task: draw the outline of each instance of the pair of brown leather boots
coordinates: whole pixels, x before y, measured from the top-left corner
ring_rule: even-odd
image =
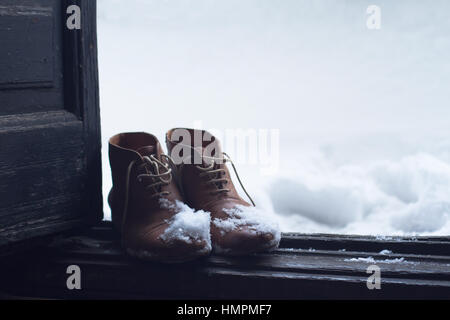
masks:
[[[166,135],[166,140],[169,156],[164,154],[160,144],[155,136],[147,133],[123,133],[113,136],[109,142],[109,154],[112,173],[113,186],[108,198],[112,213],[113,224],[121,233],[123,246],[129,254],[142,259],[164,262],[182,262],[208,255],[213,250],[219,254],[240,255],[272,250],[278,246],[280,239],[280,232],[277,225],[268,221],[252,206],[239,196],[232,182],[226,163],[230,161],[226,154],[222,153],[219,141],[207,131],[179,128],[170,130]]]

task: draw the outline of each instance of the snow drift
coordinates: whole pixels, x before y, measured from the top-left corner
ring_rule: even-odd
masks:
[[[296,178],[275,178],[268,189],[274,212],[282,216],[284,230],[307,232],[318,232],[397,235],[440,234],[450,234],[450,165],[434,156],[421,153],[403,157],[397,161],[382,161],[368,164],[332,166],[328,170],[321,167],[316,169],[313,176],[307,172],[297,172]]]

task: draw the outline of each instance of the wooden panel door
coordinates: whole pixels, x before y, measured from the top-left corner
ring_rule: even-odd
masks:
[[[57,0],[0,0],[0,255],[10,252],[21,244],[28,244],[36,239],[63,231],[85,223],[91,223],[102,219],[100,140],[96,30],[96,0],[65,1]],[[81,29],[70,30],[66,27],[67,7],[74,4],[81,8]]]

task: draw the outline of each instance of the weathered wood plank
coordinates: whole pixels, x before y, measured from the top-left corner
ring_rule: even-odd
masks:
[[[81,21],[82,25],[80,30],[73,30],[63,29],[64,57],[65,83],[64,81],[65,107],[83,121],[83,132],[85,141],[89,141],[85,146],[87,175],[89,179],[88,184],[89,192],[87,193],[86,204],[90,209],[84,218],[91,223],[97,223],[103,219],[103,202],[101,186],[102,182],[101,143],[101,134],[99,100],[97,36],[97,7],[96,0],[63,0],[64,9],[71,5],[78,5],[81,9]]]
[[[59,215],[51,216],[47,216],[43,218],[31,218],[26,221],[26,227],[21,226],[15,227],[7,227],[4,233],[0,234],[0,266],[10,261],[10,256],[19,252],[25,252],[24,257],[32,256],[30,253],[30,244],[29,239],[32,238],[34,247],[45,246],[58,234],[78,226],[83,226],[83,221],[78,218],[71,218],[71,212],[68,214],[63,212]],[[16,271],[21,272],[19,267]],[[37,256],[35,259],[39,259]],[[21,267],[21,265],[16,266]]]
[[[407,278],[426,279],[450,280],[450,257],[434,257],[415,255],[400,255],[396,254],[384,255],[375,255],[364,252],[302,251],[290,251],[278,250],[269,254],[259,254],[249,257],[235,257],[212,256],[204,261],[207,266],[236,268],[242,270],[271,270],[275,271],[319,273],[346,274],[365,276],[367,267],[372,264],[377,264],[383,271],[384,276],[388,277],[400,275]],[[66,253],[61,253],[61,257],[85,261],[108,261],[126,265],[131,260],[119,246],[118,241],[111,242],[79,237],[66,239],[64,245],[73,248]],[[359,259],[371,256],[375,262],[366,261]]]
[[[40,259],[32,268],[24,268],[18,275],[23,282],[23,286],[15,286],[16,293],[30,295],[31,290],[39,297],[92,298],[184,298],[270,299],[325,298],[441,298],[450,296],[450,255],[439,256],[415,254],[385,254],[362,252],[331,250],[311,250],[298,248],[282,248],[272,253],[258,254],[246,257],[227,257],[213,255],[204,259],[180,265],[167,265],[142,261],[128,257],[120,247],[119,237],[111,228],[111,223],[104,222],[99,226],[54,241],[50,247],[39,253]],[[368,290],[366,284],[368,275],[366,271],[370,264],[357,259],[372,256],[377,265],[381,268],[382,290]],[[74,264],[80,266],[83,278],[81,291],[68,291],[65,286],[67,266]],[[346,236],[332,235],[333,239],[346,239]],[[435,242],[433,246],[441,246],[440,242]]]
[[[4,208],[0,211],[0,234],[6,233],[7,230],[12,228],[20,231],[21,227],[25,229],[36,219],[59,217],[65,215],[79,215],[79,210],[83,210],[83,207],[81,203],[82,198],[79,192],[67,194],[54,197],[42,199],[25,203],[21,203],[12,207]],[[74,207],[74,203],[78,203],[78,205]]]
[[[83,125],[79,120],[66,122],[56,121],[43,124],[29,115],[26,122],[22,117],[21,125],[16,125],[17,118],[9,117],[15,126],[6,126],[0,132],[0,149],[2,153],[0,160],[0,193],[2,197],[0,204],[0,222],[5,223],[2,218],[7,215],[16,215],[23,211],[21,208],[26,208],[31,212],[47,210],[45,208],[29,206],[33,203],[45,199],[51,204],[53,198],[57,198],[64,194],[83,193],[86,177],[85,166],[84,143],[82,131]],[[5,119],[1,119],[4,124],[9,122]],[[46,121],[51,121],[51,117],[47,117]]]
[[[14,131],[16,132],[27,131],[30,129],[27,127],[35,127],[51,125],[55,125],[55,123],[66,123],[79,121],[79,119],[72,113],[65,110],[56,110],[58,111],[53,111],[32,113],[28,113],[12,115],[8,115],[0,116],[0,132]]]
[[[387,237],[365,236],[351,236],[345,235],[341,236],[317,234],[310,235],[302,234],[285,234],[281,242],[280,246],[286,248],[302,248],[307,249],[311,248],[321,250],[341,250],[367,252],[379,252],[383,250],[389,250],[397,253],[404,254],[410,253],[413,254],[436,255],[450,255],[450,237]]]
[[[76,82],[79,88],[81,105],[77,109],[81,110],[84,126],[84,134],[86,158],[86,176],[89,178],[87,182],[87,195],[85,199],[87,210],[84,217],[87,223],[95,224],[103,219],[102,173],[101,148],[101,132],[100,119],[99,96],[98,62],[97,41],[97,4],[96,0],[78,0],[74,2],[81,6],[82,18],[82,33],[79,32],[77,40],[80,56],[73,61],[81,61],[78,76],[73,79],[81,80]],[[71,100],[71,96],[67,95],[66,89],[66,105]],[[65,39],[71,36],[65,34]],[[67,5],[74,1],[68,1]]]

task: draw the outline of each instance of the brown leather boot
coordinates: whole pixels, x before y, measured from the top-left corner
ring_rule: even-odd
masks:
[[[160,144],[155,136],[145,133],[122,133],[112,137],[109,142],[109,154],[112,173],[113,186],[108,198],[112,213],[112,220],[115,227],[121,232],[122,244],[129,254],[143,259],[164,262],[183,262],[202,256],[208,255],[211,251],[210,230],[210,214],[202,211],[196,212],[184,204],[178,188],[172,178],[172,171],[169,158],[163,154]]]
[[[166,142],[169,152],[177,166],[177,176],[180,188],[187,204],[196,209],[211,212],[211,238],[214,251],[218,253],[232,255],[242,255],[275,249],[278,245],[280,240],[280,232],[276,223],[272,223],[263,217],[259,211],[241,198],[237,192],[232,182],[229,171],[225,163],[231,161],[226,154],[222,153],[219,141],[207,131],[179,128],[170,130],[166,135]]]

